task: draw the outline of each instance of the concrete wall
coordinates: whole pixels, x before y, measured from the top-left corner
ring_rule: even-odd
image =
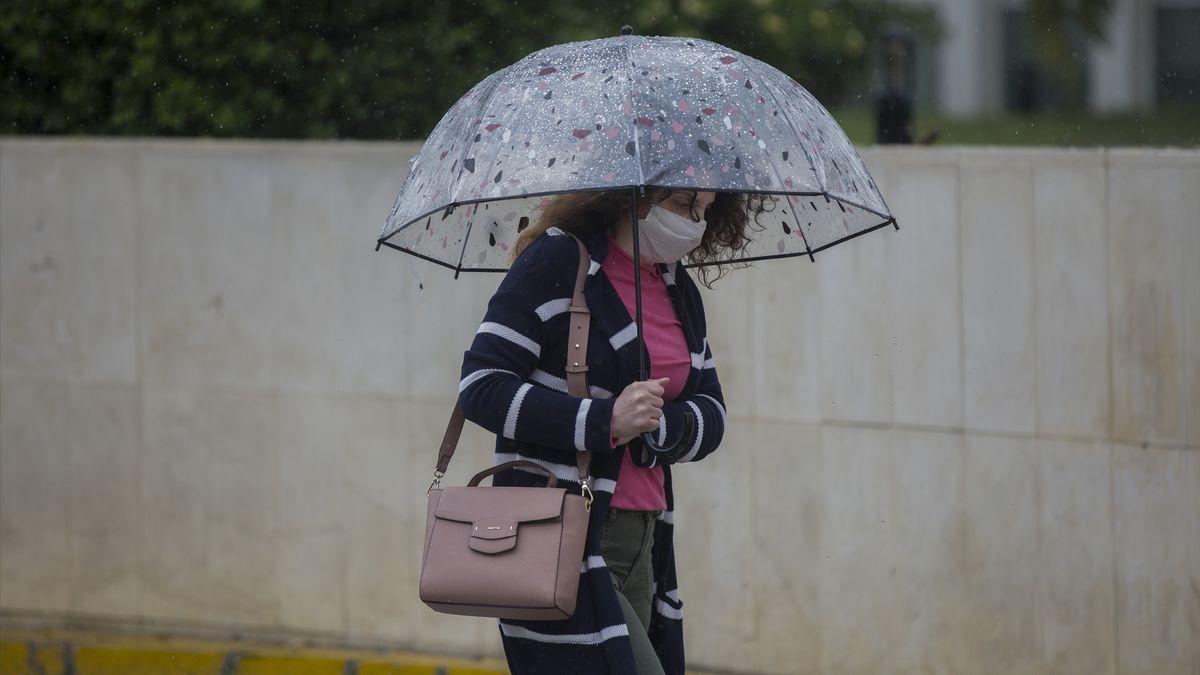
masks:
[[[901,223],[819,254],[737,270],[706,293],[711,339],[731,416],[726,442],[710,459],[678,471],[677,550],[690,664],[737,671],[796,672],[1196,673],[1200,668],[1200,196],[1200,151],[867,148],[861,151]],[[451,273],[373,244],[415,144],[8,139],[0,142],[0,598],[6,621],[94,617],[158,628],[262,629],[493,656],[502,653],[494,620],[443,616],[422,606],[416,592],[425,489],[456,390],[458,368],[498,276]],[[457,485],[490,463],[490,437],[474,426],[465,435],[447,480]]]

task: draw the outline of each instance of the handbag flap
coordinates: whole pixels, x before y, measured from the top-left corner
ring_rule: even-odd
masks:
[[[483,487],[457,486],[444,488],[434,514],[436,518],[472,523],[500,517],[513,522],[525,522],[561,518],[566,488],[504,486]]]

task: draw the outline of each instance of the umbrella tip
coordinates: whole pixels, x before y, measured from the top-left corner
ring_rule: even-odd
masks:
[[[631,25],[626,24],[621,27],[620,34],[623,35],[628,35],[632,34],[633,29]]]

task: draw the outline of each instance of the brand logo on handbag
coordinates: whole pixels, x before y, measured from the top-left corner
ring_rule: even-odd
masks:
[[[498,530],[502,528],[499,526],[488,526],[487,529],[490,530]]]

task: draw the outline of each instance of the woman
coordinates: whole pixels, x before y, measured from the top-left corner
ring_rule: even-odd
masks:
[[[639,382],[629,190],[563,194],[550,199],[537,222],[521,232],[514,248],[512,265],[490,301],[484,318],[463,361],[458,400],[465,417],[497,434],[494,464],[525,458],[548,468],[571,493],[581,494],[574,453],[591,450],[591,488],[594,493],[575,614],[562,621],[498,620],[507,661],[513,673],[684,673],[681,602],[677,590],[673,552],[672,465],[703,460],[720,445],[727,411],[708,342],[703,304],[695,283],[679,263],[681,257],[701,264],[744,246],[749,201],[758,197],[735,193],[653,190],[638,198],[644,338],[650,379]],[[570,301],[580,258],[577,244],[567,231],[584,241],[591,261],[583,292],[591,313],[587,354],[589,398],[570,397],[565,378]],[[545,486],[545,475],[519,466],[495,473],[492,485]],[[669,450],[653,453],[638,437],[649,430]],[[684,412],[695,414],[696,423],[688,428],[682,422]]]

